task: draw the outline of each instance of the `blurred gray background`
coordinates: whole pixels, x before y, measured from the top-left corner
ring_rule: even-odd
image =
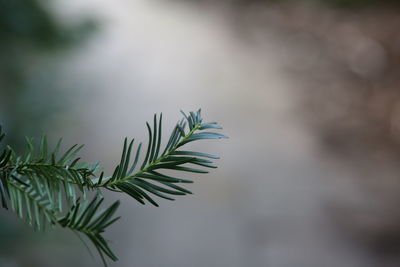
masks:
[[[223,1],[122,0],[114,1],[94,0],[78,1],[0,0],[0,120],[8,135],[8,142],[21,148],[25,135],[37,137],[44,132],[54,141],[62,136],[67,144],[85,143],[84,159],[92,162],[100,160],[108,174],[119,159],[123,138],[127,136],[146,140],[145,121],[151,120],[153,114],[163,112],[168,132],[180,117],[179,110],[191,111],[202,107],[205,120],[218,121],[231,139],[194,145],[202,151],[220,155],[219,168],[208,175],[190,175],[196,182],[189,186],[195,195],[179,198],[174,202],[160,201],[161,207],[142,206],[127,196],[110,194],[109,199],[122,199],[121,220],[106,233],[121,260],[109,266],[234,267],[248,266],[289,267],[342,267],[400,266],[400,172],[398,163],[400,159],[400,38],[398,34],[400,23],[400,10],[395,1],[358,1],[354,0],[308,1],[227,0]],[[0,219],[0,267],[36,266],[101,266],[101,262],[91,258],[77,237],[61,229],[45,233],[34,233],[12,213],[1,211]]]

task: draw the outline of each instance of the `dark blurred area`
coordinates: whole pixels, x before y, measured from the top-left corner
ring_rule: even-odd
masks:
[[[300,7],[286,7],[279,22],[279,31],[287,32],[283,38],[289,38],[296,59],[287,70],[303,84],[299,89],[305,110],[304,118],[312,127],[319,138],[323,151],[353,171],[355,182],[367,200],[363,203],[350,204],[342,199],[335,199],[328,203],[332,218],[341,228],[341,232],[365,246],[378,257],[377,266],[395,266],[399,265],[400,241],[400,215],[397,210],[400,190],[399,167],[400,153],[399,138],[400,56],[399,37],[397,33],[400,25],[399,9],[387,8],[380,2],[380,8],[367,8],[360,10],[328,10],[323,7],[305,10]]]
[[[173,114],[180,109],[204,108],[210,118],[220,122],[231,139],[222,145],[207,144],[203,147],[221,155],[220,168],[214,176],[196,180],[194,197],[162,205],[160,209],[139,207],[127,198],[120,212],[125,220],[109,235],[121,260],[111,266],[272,266],[317,267],[321,266],[386,267],[400,266],[400,166],[400,35],[400,1],[358,0],[269,0],[118,1],[112,2],[92,0],[84,3],[59,1],[52,3],[38,0],[0,1],[0,120],[8,134],[7,142],[20,147],[24,136],[37,136],[45,132],[88,144],[87,160],[101,160],[108,169],[115,161],[122,138],[127,135],[146,136],[138,129],[155,111]],[[2,212],[0,226],[0,266],[97,266],[74,238],[65,233],[33,234],[9,212]],[[81,17],[73,15],[83,10]],[[55,256],[46,256],[47,250]],[[78,255],[71,260],[70,253]],[[46,244],[36,248],[38,242]]]
[[[51,117],[51,113],[60,109],[65,102],[59,100],[62,96],[61,91],[56,83],[58,61],[62,61],[70,49],[85,38],[90,32],[94,30],[95,24],[93,20],[89,19],[77,22],[73,25],[65,25],[57,18],[57,14],[46,4],[42,1],[36,0],[18,0],[14,1],[0,1],[0,8],[0,103],[1,117],[3,124],[9,134],[9,141],[16,146],[27,135],[38,135],[42,134],[44,124]]]

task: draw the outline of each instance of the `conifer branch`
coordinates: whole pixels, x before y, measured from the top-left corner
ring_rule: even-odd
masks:
[[[210,159],[218,159],[217,156],[194,151],[180,150],[185,144],[199,140],[228,138],[220,133],[202,131],[209,129],[222,129],[215,123],[202,123],[201,110],[187,114],[183,113],[184,117],[174,128],[165,147],[161,150],[162,132],[162,113],[159,118],[154,114],[153,126],[146,122],[149,135],[149,142],[144,155],[141,154],[142,146],[141,142],[133,154],[133,148],[134,140],[125,139],[120,161],[111,176],[105,176],[98,164],[89,164],[81,161],[77,155],[83,146],[75,145],[60,155],[62,139],[61,138],[53,150],[49,150],[46,136],[42,137],[37,148],[33,143],[32,139],[27,139],[27,151],[23,156],[19,156],[10,146],[4,148],[0,156],[0,200],[3,208],[10,208],[36,230],[41,230],[58,225],[84,235],[89,239],[98,251],[102,260],[106,266],[105,256],[116,262],[117,258],[102,235],[108,227],[121,217],[113,217],[119,205],[119,200],[105,209],[100,209],[103,201],[101,190],[106,189],[117,192],[127,194],[143,205],[146,201],[158,207],[154,196],[170,200],[174,200],[171,196],[191,194],[188,190],[176,184],[183,183],[192,183],[192,181],[165,174],[164,170],[171,170],[177,172],[208,173],[209,172],[198,167],[217,168]],[[0,143],[5,136],[0,126]]]

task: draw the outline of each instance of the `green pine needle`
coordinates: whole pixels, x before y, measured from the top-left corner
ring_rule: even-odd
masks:
[[[174,200],[173,196],[192,194],[189,190],[177,185],[191,183],[193,181],[180,178],[175,175],[165,175],[164,170],[171,170],[175,172],[209,173],[205,168],[217,168],[211,160],[218,159],[217,156],[194,151],[182,150],[182,147],[191,142],[209,139],[220,139],[228,137],[210,130],[223,129],[214,122],[208,123],[203,123],[200,110],[188,114],[182,113],[184,117],[174,128],[166,144],[162,148],[162,113],[158,118],[155,114],[152,123],[146,123],[149,139],[147,148],[142,154],[142,143],[138,144],[134,152],[134,139],[128,142],[127,137],[124,141],[121,158],[112,175],[106,177],[97,164],[89,164],[76,157],[84,145],[75,145],[61,153],[61,138],[53,150],[49,149],[46,136],[41,137],[38,147],[34,145],[32,139],[26,138],[27,149],[24,155],[18,155],[9,145],[3,149],[0,156],[0,199],[2,207],[6,209],[10,208],[36,230],[44,230],[58,225],[69,229],[78,234],[83,234],[97,250],[105,266],[107,257],[114,262],[118,259],[110,248],[107,241],[102,235],[108,227],[121,217],[113,217],[119,205],[119,200],[106,208],[101,208],[103,200],[100,190],[107,189],[114,192],[125,193],[142,204],[148,203],[158,206],[154,196],[170,200]],[[5,136],[0,126],[0,143]]]

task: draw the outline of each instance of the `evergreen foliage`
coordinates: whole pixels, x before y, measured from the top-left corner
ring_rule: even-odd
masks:
[[[208,173],[204,168],[216,168],[212,161],[218,157],[200,152],[183,150],[182,147],[188,143],[206,139],[219,139],[228,137],[212,131],[221,128],[215,122],[203,123],[200,110],[187,114],[183,113],[184,117],[174,128],[165,147],[161,150],[162,130],[162,114],[158,117],[154,115],[153,125],[147,124],[149,140],[146,150],[142,153],[142,144],[137,145],[136,152],[133,151],[134,141],[125,139],[120,162],[115,168],[112,176],[106,176],[101,170],[98,164],[91,164],[81,161],[77,155],[83,146],[74,145],[61,154],[61,138],[54,149],[49,149],[46,137],[42,137],[39,143],[36,147],[31,139],[27,139],[27,149],[25,155],[19,155],[9,146],[4,147],[0,159],[0,200],[3,208],[12,210],[36,230],[43,230],[58,225],[71,230],[87,237],[98,251],[105,265],[107,257],[115,262],[117,258],[102,235],[105,229],[120,218],[114,216],[119,204],[119,200],[106,208],[101,208],[104,199],[101,193],[104,189],[127,194],[142,204],[148,203],[158,206],[154,196],[174,201],[173,196],[190,194],[192,192],[176,184],[192,183],[192,181],[165,174],[164,170],[172,170],[178,172]],[[5,135],[0,128],[0,143]]]

